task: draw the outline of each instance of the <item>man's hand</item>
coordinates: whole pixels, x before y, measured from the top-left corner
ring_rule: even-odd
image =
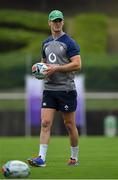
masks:
[[[45,64],[49,67],[48,68],[45,72],[46,76],[50,76],[51,75],[58,71],[58,66],[60,65],[52,64],[54,65],[50,64]]]

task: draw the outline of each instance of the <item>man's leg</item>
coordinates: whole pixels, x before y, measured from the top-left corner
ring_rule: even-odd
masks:
[[[41,125],[40,140],[40,144],[48,144],[49,143],[50,133],[51,128],[54,117],[55,109],[47,108],[42,108],[41,111]]]
[[[46,108],[42,108],[41,113],[41,120],[42,118],[41,125],[40,139],[39,152],[39,156],[41,156],[41,157],[45,162],[47,150],[48,149],[48,145],[50,137],[50,133],[52,124],[54,117],[55,109]]]
[[[63,113],[64,121],[66,127],[68,131],[70,140],[71,150],[71,158],[73,163],[75,162],[75,164],[78,160],[78,132],[75,121],[75,112],[66,112],[68,113]],[[73,161],[73,159],[76,160],[76,161]]]
[[[50,137],[50,132],[52,124],[54,117],[55,109],[46,108],[42,108],[41,113],[41,126],[40,139],[39,152],[38,157],[34,158],[32,158],[28,159],[29,164],[32,166],[37,166],[42,167],[46,166],[45,162],[48,146],[49,141]]]

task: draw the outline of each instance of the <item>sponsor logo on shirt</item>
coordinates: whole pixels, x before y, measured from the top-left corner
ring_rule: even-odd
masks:
[[[52,63],[56,62],[56,58],[57,59],[55,54],[54,53],[50,53],[49,56],[49,61]]]

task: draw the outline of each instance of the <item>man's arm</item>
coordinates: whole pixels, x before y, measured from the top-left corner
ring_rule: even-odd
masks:
[[[50,75],[56,72],[67,72],[76,71],[81,69],[81,59],[80,55],[75,55],[77,56],[72,56],[74,57],[70,58],[71,62],[67,64],[61,65],[49,65],[49,67],[47,71],[46,69],[47,75]]]
[[[75,55],[77,56],[73,56],[70,60],[71,60],[71,62],[67,64],[61,65],[58,67],[57,68],[58,71],[63,72],[77,71],[81,69],[81,59],[80,55]]]

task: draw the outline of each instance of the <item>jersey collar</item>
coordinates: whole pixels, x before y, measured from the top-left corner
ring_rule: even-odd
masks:
[[[62,36],[66,33],[65,32],[61,32],[59,36],[55,38],[52,36],[53,41],[54,40],[57,40]]]

